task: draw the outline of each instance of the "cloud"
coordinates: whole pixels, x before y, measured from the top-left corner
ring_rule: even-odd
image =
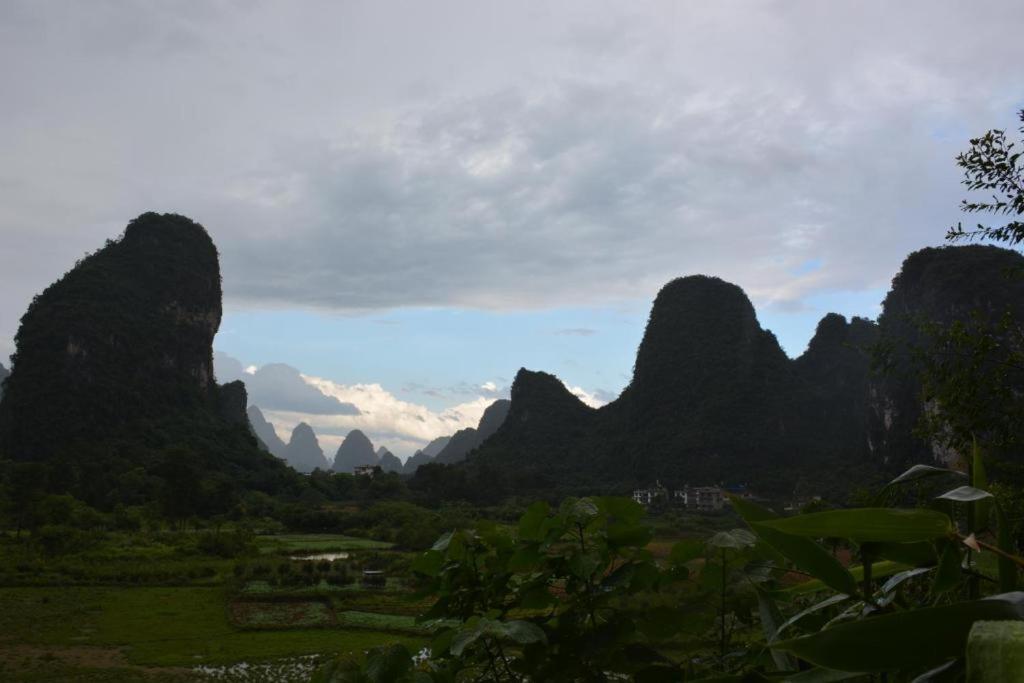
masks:
[[[283,411],[317,415],[360,415],[360,409],[354,404],[324,393],[305,381],[299,371],[287,365],[277,363],[265,365],[256,369],[243,367],[241,362],[223,353],[214,352],[215,371],[219,382],[223,383],[241,379],[246,385],[250,404],[254,404],[267,411]]]
[[[359,429],[366,433],[376,446],[384,445],[401,457],[406,457],[435,438],[452,434],[462,428],[476,426],[486,407],[492,403],[492,399],[482,396],[436,411],[421,405],[401,400],[376,383],[346,385],[322,378],[302,375],[303,381],[325,395],[345,403],[358,405],[361,411],[356,415],[313,415],[290,411],[268,411],[268,418],[279,430],[290,429],[300,421],[306,421],[314,428],[322,443],[332,445],[335,450],[345,435],[353,429]]]
[[[926,1],[825,3],[809,1],[582,3],[508,3],[498,6],[440,0],[418,6],[376,2],[356,10],[347,3],[219,3],[172,10],[153,3],[3,3],[0,7],[0,61],[20,67],[1,71],[0,172],[0,338],[10,339],[30,298],[142,210],[173,210],[192,215],[210,228],[221,252],[228,305],[370,310],[402,306],[540,308],[647,298],[671,277],[703,271],[736,281],[759,303],[791,307],[811,293],[883,287],[909,250],[940,241],[962,195],[952,158],[971,136],[992,127],[1011,127],[1020,98],[1024,4],[1010,0],[935,5]],[[822,266],[811,273],[800,267],[815,258]]]
[[[584,403],[593,408],[599,408],[611,401],[607,397],[607,392],[603,392],[599,390],[594,392],[589,392],[578,386],[567,386],[567,389]]]

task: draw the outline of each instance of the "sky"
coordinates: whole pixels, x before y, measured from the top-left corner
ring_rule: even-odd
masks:
[[[651,302],[661,286],[675,277],[704,272],[737,283],[750,295],[762,325],[774,332],[791,358],[802,353],[819,319],[828,311],[872,317],[906,254],[941,242],[963,196],[953,159],[971,137],[991,128],[1013,128],[1023,102],[1024,4],[1014,0],[900,2],[791,0],[631,2],[387,2],[167,2],[4,0],[0,8],[0,359],[11,353],[19,318],[34,295],[145,210],[183,213],[205,225],[220,249],[225,293],[218,372],[264,383],[260,399],[283,437],[299,420],[312,423],[330,457],[347,430],[359,426],[403,458],[441,431],[474,424],[487,402],[505,394],[519,367],[552,372],[593,406],[613,399],[627,383]]]

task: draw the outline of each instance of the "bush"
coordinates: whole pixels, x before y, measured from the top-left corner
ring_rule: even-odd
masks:
[[[238,534],[202,533],[196,541],[196,549],[203,554],[227,558],[233,558],[247,553],[252,550],[252,545],[248,538]]]
[[[68,526],[60,525],[45,525],[37,530],[33,535],[33,541],[44,554],[52,556],[70,553],[84,550],[89,544],[89,536],[81,531]]]

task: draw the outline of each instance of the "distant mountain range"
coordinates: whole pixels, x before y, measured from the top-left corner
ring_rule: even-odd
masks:
[[[382,471],[400,473],[403,471],[403,462],[386,448],[382,446],[376,451],[377,462]]]
[[[335,472],[352,473],[356,467],[364,465],[375,465],[379,461],[371,440],[361,431],[356,429],[349,432],[338,448],[332,467]]]
[[[916,436],[914,429],[923,411],[919,385],[903,356],[904,371],[881,375],[872,372],[871,353],[879,339],[902,349],[914,341],[919,320],[948,322],[979,310],[992,317],[1008,309],[1024,320],[1024,279],[1005,279],[1005,271],[1024,267],[1024,258],[1017,252],[979,245],[922,250],[909,255],[885,300],[879,322],[830,314],[822,319],[805,353],[793,361],[786,356],[772,333],[761,328],[749,299],[739,287],[714,277],[692,276],[671,281],[657,294],[637,356],[632,381],[617,400],[597,410],[586,406],[552,375],[521,369],[514,380],[506,419],[493,436],[475,445],[464,468],[485,468],[505,479],[495,489],[514,492],[622,490],[658,479],[670,483],[747,483],[762,491],[787,495],[799,490],[837,495],[860,483],[869,483],[916,462],[944,462],[951,456],[940,446]]]
[[[464,460],[467,453],[477,447],[497,430],[507,414],[510,402],[506,400],[497,400],[486,409],[477,427],[461,430],[454,435],[436,438],[408,459],[405,464],[384,446],[375,449],[370,439],[360,430],[356,429],[349,432],[339,447],[332,464],[328,465],[312,427],[305,423],[300,423],[293,432],[289,443],[285,444],[257,405],[250,405],[246,411],[253,432],[263,449],[282,459],[299,472],[310,473],[316,468],[338,472],[352,473],[359,465],[376,465],[386,472],[411,474],[422,464],[435,461],[451,464]]]
[[[504,421],[509,411],[510,401],[506,399],[499,399],[491,404],[484,412],[476,428],[467,428],[460,430],[454,434],[434,458],[435,463],[450,464],[463,461],[469,453],[478,447],[487,439],[497,431]]]
[[[330,468],[340,473],[367,464],[433,479],[448,471],[463,473],[478,495],[615,492],[659,479],[668,484],[745,483],[762,492],[827,494],[876,480],[915,462],[947,462],[957,456],[914,432],[926,409],[908,348],[918,341],[920,321],[949,322],[976,314],[992,318],[1007,312],[1024,321],[1024,278],[1005,278],[1005,272],[1024,270],[1024,256],[1012,250],[974,245],[922,250],[909,255],[893,282],[877,322],[831,314],[822,318],[806,351],[796,360],[785,356],[772,332],[762,329],[747,295],[737,286],[704,274],[672,280],[655,297],[628,388],[615,401],[595,410],[584,404],[551,374],[519,370],[508,399],[489,405],[477,427],[432,442],[404,464],[357,429],[346,435]],[[301,422],[285,444],[256,405],[249,406],[244,372],[234,381],[217,385],[212,365],[212,341],[222,318],[218,251],[203,227],[179,215],[148,213],[131,221],[123,234],[84,259],[32,301],[20,324],[11,371],[0,367],[0,454],[8,459],[46,463],[77,497],[104,508],[156,492],[170,457],[182,451],[195,455],[208,491],[220,486],[272,492],[301,490],[301,480],[282,461],[303,472],[330,467],[312,428]],[[358,408],[306,392],[296,370],[280,365],[260,374],[258,382],[290,382],[278,400],[325,414],[358,414]],[[872,350],[895,349],[887,375],[872,371]],[[148,478],[121,484],[121,474],[141,469]]]

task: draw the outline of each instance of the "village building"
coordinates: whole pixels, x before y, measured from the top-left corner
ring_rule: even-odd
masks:
[[[632,500],[648,508],[658,501],[696,511],[717,511],[722,509],[726,502],[725,491],[719,487],[711,486],[691,487],[687,485],[680,489],[669,490],[657,481],[653,487],[636,489],[633,491]]]
[[[668,501],[669,497],[669,493],[667,489],[661,485],[660,481],[656,481],[655,485],[649,488],[637,489],[633,491],[632,499],[636,502],[646,507],[650,506],[659,500]]]
[[[359,465],[354,467],[354,475],[358,477],[359,476],[364,476],[373,477],[377,466],[368,464],[366,465]]]

